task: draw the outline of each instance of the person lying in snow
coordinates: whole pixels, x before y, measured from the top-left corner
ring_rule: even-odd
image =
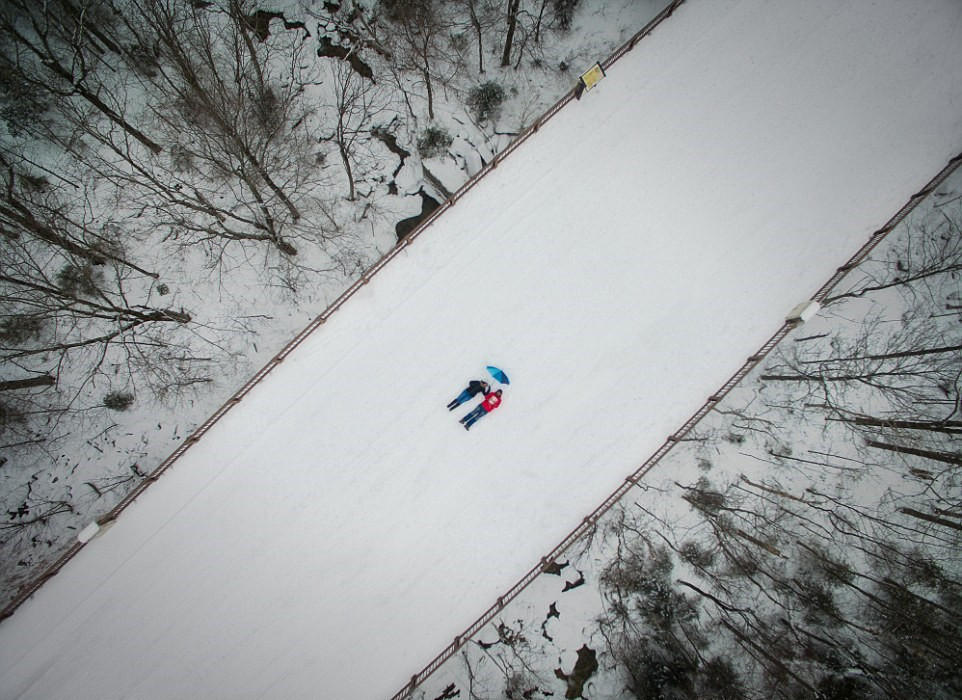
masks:
[[[469,430],[471,426],[481,418],[497,408],[501,403],[502,390],[498,389],[497,391],[485,394],[484,400],[463,418],[459,422],[463,424],[466,430]]]
[[[471,380],[467,388],[463,391],[453,400],[447,406],[448,410],[453,410],[462,404],[466,402],[479,393],[487,394],[490,390],[489,385],[482,380]]]

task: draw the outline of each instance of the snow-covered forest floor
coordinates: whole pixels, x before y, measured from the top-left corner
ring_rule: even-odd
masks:
[[[818,698],[827,700],[946,699],[962,696],[962,616],[962,483],[959,478],[962,425],[962,172],[956,171],[831,292],[817,316],[796,328],[686,438],[558,560],[544,562],[540,576],[412,694],[422,700],[512,698]]]
[[[0,535],[0,593],[6,602],[63,550],[84,526],[109,510],[247,379],[416,222],[410,220],[445,199],[572,86],[579,72],[605,57],[645,24],[666,3],[582,0],[570,18],[546,2],[522,9],[508,67],[501,67],[507,24],[500,3],[451,3],[433,18],[359,3],[218,3],[193,9],[156,2],[115,3],[97,0],[76,3],[74,16],[24,1],[7,3],[2,12],[7,61],[0,152],[5,178],[4,227],[25,236],[5,239],[2,323],[3,382],[34,381],[36,385],[5,386],[0,398],[0,496],[5,517]],[[279,184],[277,193],[252,183],[244,157],[219,141],[234,136],[252,147]],[[77,84],[103,96],[110,118],[78,90],[64,98],[63,78],[41,65],[47,51]],[[223,85],[239,62],[267,74],[233,94]],[[201,86],[222,98],[217,104],[197,104],[188,79],[191,70],[201,75]],[[213,62],[171,68],[184,49],[201,56],[207,47]],[[146,49],[165,25],[192,28]],[[483,73],[469,7],[475,10],[481,28]],[[161,150],[155,155],[131,134],[135,128]],[[412,47],[419,37],[427,37],[420,57]],[[421,66],[427,61],[432,104]]]

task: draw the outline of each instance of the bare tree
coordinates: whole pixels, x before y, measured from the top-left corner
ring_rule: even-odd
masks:
[[[449,52],[446,45],[449,31],[453,25],[445,5],[437,0],[387,0],[381,5],[395,30],[393,55],[395,64],[402,70],[413,70],[420,78],[424,86],[429,119],[435,119],[434,104],[435,82],[447,82]]]
[[[109,227],[95,233],[86,219],[84,202],[69,199],[81,195],[55,186],[7,165],[0,203],[0,297],[3,303],[0,315],[0,357],[4,362],[3,382],[16,392],[8,396],[7,407],[27,406],[31,412],[62,409],[60,389],[76,390],[100,371],[104,362],[130,362],[132,358],[150,357],[150,363],[165,363],[163,352],[154,351],[180,342],[162,329],[171,326],[182,328],[191,322],[190,314],[179,308],[156,306],[152,303],[157,275],[128,260],[120,237]],[[70,379],[64,379],[63,367],[70,367]],[[41,393],[21,390],[40,387]]]
[[[386,100],[380,87],[373,82],[362,77],[345,61],[334,59],[329,62],[334,104],[335,122],[332,134],[326,138],[336,144],[347,177],[349,189],[348,200],[353,201],[356,197],[356,175],[354,165],[357,158],[357,149],[360,139],[371,134],[372,122],[385,110]]]
[[[290,127],[303,121],[304,113],[296,113],[300,87],[292,77],[277,75],[279,62],[270,59],[271,45],[257,45],[253,36],[249,8],[233,0],[226,11],[162,0],[138,0],[131,5],[129,24],[141,43],[148,44],[148,37],[156,39],[157,55],[156,84],[165,101],[152,104],[153,112],[176,144],[174,157],[182,167],[196,169],[210,187],[221,181],[230,189],[232,181],[238,184],[230,193],[247,214],[219,213],[199,186],[183,191],[173,200],[188,210],[205,211],[213,217],[194,231],[236,239],[268,240],[290,255],[297,251],[285,238],[285,230],[303,216],[296,202],[305,180],[303,157],[306,137]],[[190,215],[180,218],[177,223],[191,230]],[[297,65],[296,52],[285,59],[284,65]]]
[[[8,76],[7,81],[15,85],[28,114],[41,112],[42,98],[35,95],[49,95],[51,99],[79,99],[94,108],[99,115],[106,118],[154,154],[160,153],[163,147],[131,121],[122,83],[117,85],[117,74],[112,73],[102,57],[104,44],[113,45],[97,27],[97,22],[104,22],[110,15],[104,3],[97,0],[84,0],[79,4],[62,0],[56,3],[36,3],[23,0],[9,0],[0,10],[0,36],[4,38],[0,72]],[[24,102],[22,98],[34,94]]]
[[[500,20],[500,14],[495,0],[459,0],[467,12],[467,21],[474,34],[477,45],[477,59],[480,74],[485,73],[484,50],[484,37]]]

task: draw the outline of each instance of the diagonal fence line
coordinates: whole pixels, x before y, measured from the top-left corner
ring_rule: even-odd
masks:
[[[96,519],[97,525],[104,525],[113,521],[190,448],[305,340],[381,270],[487,175],[497,168],[499,164],[577,96],[578,91],[574,87],[540,116],[489,163],[472,177],[393,248],[377,261],[290,341],[196,429],[142,481],[120,500],[110,511]],[[87,542],[76,541],[38,576],[20,588],[16,595],[0,612],[0,621],[7,618],[84,547]],[[629,51],[665,19],[686,0],[671,0],[655,17],[609,57],[602,65],[608,67]]]
[[[420,671],[412,676],[409,682],[392,696],[390,700],[406,700],[411,697],[415,689],[448,660],[476,634],[492,620],[570,547],[590,532],[601,518],[616,504],[690,432],[732,390],[800,323],[796,320],[787,320],[713,395],[686,421],[619,486],[556,546],[468,627]],[[835,286],[854,268],[866,258],[909,213],[962,165],[962,152],[950,160],[944,168],[916,193],[879,229],[872,234],[866,243],[815,292],[810,299],[820,302],[824,300]]]

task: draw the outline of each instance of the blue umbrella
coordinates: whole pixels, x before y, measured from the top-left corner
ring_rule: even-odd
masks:
[[[496,380],[501,383],[506,385],[510,384],[509,378],[507,376],[502,370],[497,367],[491,366],[487,366],[486,368],[490,375]]]

